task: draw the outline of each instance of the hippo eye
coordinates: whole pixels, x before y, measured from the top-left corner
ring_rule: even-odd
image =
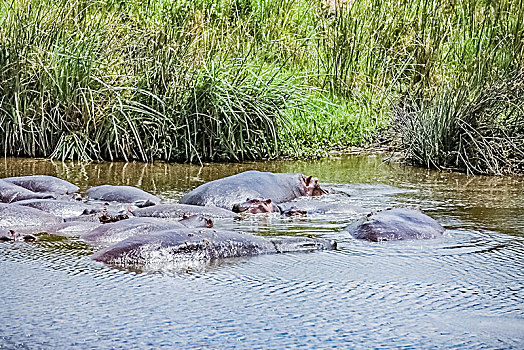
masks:
[[[252,202],[254,203],[258,203],[261,202],[257,199],[253,199]]]

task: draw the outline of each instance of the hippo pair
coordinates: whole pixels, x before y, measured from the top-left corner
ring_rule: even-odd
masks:
[[[216,206],[232,210],[236,212],[263,213],[277,212],[289,215],[304,214],[307,212],[291,207],[286,203],[301,196],[320,196],[327,192],[319,187],[318,179],[300,174],[286,173],[280,174],[266,173],[255,171],[248,171],[239,174],[207,183],[190,192],[181,199],[181,203]],[[350,233],[354,238],[372,241],[376,241],[435,238],[443,234],[444,228],[435,220],[417,210],[405,208],[393,208],[366,215],[361,219],[348,226],[344,231]],[[315,210],[322,213],[326,208],[319,207]],[[352,211],[359,212],[358,208],[348,208]],[[239,202],[239,199],[248,197],[246,201]]]

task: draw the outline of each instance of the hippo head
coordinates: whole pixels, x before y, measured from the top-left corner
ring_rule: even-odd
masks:
[[[309,177],[303,176],[302,180],[306,193],[307,196],[319,196],[327,193],[326,192],[326,191],[321,188],[318,182],[318,178],[310,176]]]
[[[183,224],[184,226],[192,228],[198,228],[200,227],[211,228],[214,226],[214,222],[212,218],[210,218],[200,215],[190,215],[184,214],[182,218],[179,222]]]
[[[278,211],[278,207],[273,204],[272,203],[271,199],[262,199],[258,198],[250,199],[249,198],[244,202],[233,205],[232,211],[238,213],[247,212],[255,214],[260,213],[269,213],[273,212]]]

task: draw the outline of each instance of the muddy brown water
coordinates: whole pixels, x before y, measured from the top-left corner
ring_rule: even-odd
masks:
[[[240,220],[217,220],[216,227],[268,235],[314,235],[336,240],[340,247],[337,251],[271,255],[223,261],[194,271],[179,271],[168,265],[142,271],[119,270],[89,260],[94,250],[78,239],[44,235],[35,243],[0,243],[0,287],[2,294],[0,313],[0,348],[128,349],[133,348],[365,348],[524,348],[524,177],[489,177],[437,172],[385,162],[382,156],[344,156],[308,162],[285,161],[197,166],[174,164],[52,162],[47,160],[9,158],[0,160],[0,177],[40,174],[54,175],[76,184],[84,191],[91,186],[103,184],[133,185],[160,196],[165,202],[176,201],[186,192],[204,182],[252,169],[277,172],[300,172],[318,177],[325,186],[335,190],[336,194],[300,203],[306,205],[344,202],[370,211],[398,205],[419,207],[447,227],[446,235],[436,240],[371,243],[354,240],[341,230],[363,214],[335,212],[291,219],[270,215],[253,216]]]

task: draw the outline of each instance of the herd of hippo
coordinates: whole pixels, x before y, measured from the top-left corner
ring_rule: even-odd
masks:
[[[173,266],[185,266],[212,262],[220,259],[276,253],[336,249],[336,242],[320,238],[299,236],[289,237],[267,237],[213,229],[214,218],[242,218],[244,214],[277,213],[288,216],[307,215],[308,211],[288,203],[300,197],[329,195],[320,186],[317,178],[296,173],[274,173],[254,171],[248,171],[203,184],[182,197],[179,203],[163,203],[160,198],[135,187],[105,185],[89,188],[82,198],[77,186],[59,178],[43,175],[0,178],[0,241],[36,240],[39,233],[78,237],[99,250],[92,255],[92,259],[114,266],[126,268],[140,268],[168,262]],[[372,241],[434,238],[443,234],[444,229],[438,222],[417,210],[405,208],[393,208],[367,214],[344,229],[355,238]]]

